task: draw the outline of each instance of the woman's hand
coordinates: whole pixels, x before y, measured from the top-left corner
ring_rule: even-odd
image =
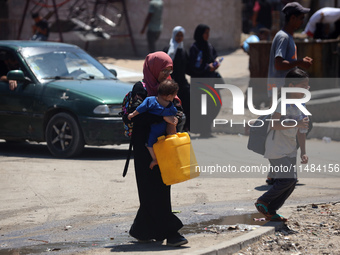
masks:
[[[209,64],[209,68],[210,72],[214,72],[217,68],[218,70],[218,68],[220,65],[221,64],[217,62],[216,66],[214,66],[214,63],[216,62],[211,63]]]

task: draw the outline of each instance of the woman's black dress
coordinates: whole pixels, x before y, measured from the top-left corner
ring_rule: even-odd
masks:
[[[158,165],[151,170],[149,166],[152,159],[148,150],[145,145],[146,144],[151,124],[164,119],[162,117],[146,113],[141,113],[133,119],[134,122],[132,138],[135,172],[139,196],[140,206],[130,231],[130,235],[140,240],[148,240],[150,239],[163,240],[171,236],[176,235],[179,229],[183,227],[182,223],[172,212],[171,203],[170,186],[167,186],[163,183]]]

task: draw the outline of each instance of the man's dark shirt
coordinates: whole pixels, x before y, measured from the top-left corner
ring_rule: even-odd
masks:
[[[2,61],[0,61],[0,77],[5,76],[7,76],[7,73],[10,71],[6,64]]]
[[[47,37],[49,36],[49,29],[48,22],[44,19],[41,20],[35,24],[38,27],[42,30],[47,29],[47,33],[45,34],[39,33],[39,32],[36,34],[41,34]]]

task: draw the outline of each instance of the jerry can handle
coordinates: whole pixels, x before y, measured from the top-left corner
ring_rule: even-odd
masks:
[[[159,136],[157,139],[157,141],[165,140],[165,135],[161,135],[163,136]]]

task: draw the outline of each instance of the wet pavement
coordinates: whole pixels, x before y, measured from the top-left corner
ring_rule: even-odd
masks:
[[[47,231],[46,226],[33,229],[15,231],[9,234],[0,236],[0,255],[13,255],[44,254],[67,254],[89,252],[99,248],[111,249],[117,252],[126,250],[125,245],[129,245],[136,242],[126,231],[120,232],[122,228],[122,223],[118,223],[120,224],[118,232],[112,229],[113,226],[108,224],[92,226],[89,228],[76,229],[69,225],[65,226],[63,230],[65,232],[60,234],[60,231]],[[253,230],[265,224],[267,221],[254,221],[254,218],[260,218],[261,214],[256,213],[254,214],[243,214],[230,216],[226,216],[201,222],[189,224],[184,226],[181,231],[186,237],[204,233],[212,233],[219,234],[223,232],[235,233]],[[54,242],[49,242],[52,236],[54,240],[63,239],[66,241]],[[32,237],[33,231],[41,233]],[[74,239],[78,239],[78,241],[67,241],[72,239],[71,234]],[[30,238],[24,236],[30,232]],[[82,235],[84,239],[80,241]],[[58,225],[60,229],[60,221]],[[55,225],[50,227],[58,227]],[[124,228],[126,229],[128,223]]]

